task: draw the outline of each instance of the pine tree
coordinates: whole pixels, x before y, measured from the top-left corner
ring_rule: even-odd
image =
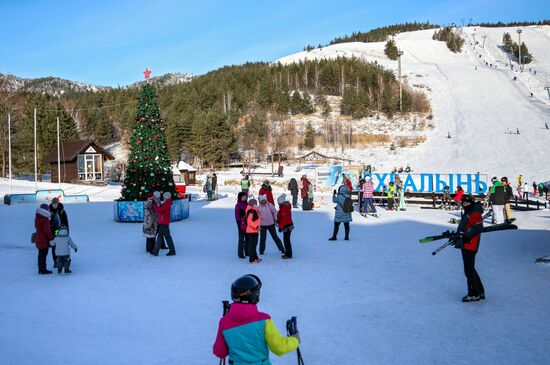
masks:
[[[315,109],[313,105],[311,96],[306,92],[304,90],[302,97],[302,101],[301,112],[304,114],[309,114],[314,113]]]
[[[299,91],[295,90],[292,96],[290,105],[291,113],[294,115],[302,113],[304,103]]]
[[[398,49],[396,45],[394,40],[390,39],[386,42],[384,52],[388,57],[389,59],[393,60],[397,60],[398,56]]]
[[[510,33],[506,32],[503,35],[503,47],[506,52],[512,52],[513,50],[513,41],[511,36]]]
[[[313,149],[315,146],[315,133],[311,123],[310,121],[306,126],[304,144],[305,147],[309,149]]]
[[[170,166],[170,157],[165,143],[164,128],[164,122],[161,118],[154,88],[149,84],[145,84],[142,89],[138,106],[138,110],[130,143],[131,149],[129,154],[125,180],[121,192],[122,196],[121,200],[130,201],[146,200],[149,193],[154,191],[169,192],[175,197],[175,187]]]

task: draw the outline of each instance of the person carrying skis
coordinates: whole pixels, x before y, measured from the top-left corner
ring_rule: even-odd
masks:
[[[364,184],[362,185],[362,189],[364,204],[363,202],[364,214],[368,214],[369,206],[373,215],[377,216],[376,207],[375,209],[374,200],[374,195],[373,197],[374,189],[374,185],[370,176],[366,176]]]
[[[455,248],[460,249],[463,258],[464,272],[467,279],[468,294],[462,298],[463,302],[479,301],[481,299],[485,299],[485,291],[480,278],[475,268],[475,258],[479,248],[481,230],[483,230],[483,220],[482,216],[483,208],[480,203],[475,201],[474,197],[470,195],[463,195],[461,200],[464,211],[457,229],[456,234]]]
[[[216,338],[213,348],[214,355],[222,359],[229,356],[229,364],[239,365],[254,364],[270,365],[269,355],[270,351],[279,356],[289,353],[297,349],[301,342],[299,332],[289,337],[282,336],[269,315],[258,311],[257,304],[260,299],[261,281],[258,276],[251,274],[240,277],[231,284],[231,296],[233,301],[227,314],[220,319]]]

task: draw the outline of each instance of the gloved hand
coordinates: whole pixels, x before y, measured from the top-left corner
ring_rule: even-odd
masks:
[[[299,331],[294,334],[289,337],[296,337],[294,338],[298,339],[299,344],[301,344],[301,339]]]

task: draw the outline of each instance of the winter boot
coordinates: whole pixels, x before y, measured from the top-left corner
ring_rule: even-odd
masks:
[[[165,255],[168,256],[174,256],[177,254],[174,252],[169,252]]]
[[[485,300],[485,293],[484,292],[479,295],[480,300]]]
[[[57,273],[60,274],[62,273],[62,268],[60,267],[57,268]]]
[[[64,271],[67,275],[67,273],[72,273],[72,272],[69,268],[65,268]]]
[[[468,295],[467,295],[462,298],[462,302],[469,302],[478,301],[480,300],[480,296],[474,295],[472,296]]]
[[[338,239],[336,237],[333,237],[329,238],[329,241],[335,241]]]

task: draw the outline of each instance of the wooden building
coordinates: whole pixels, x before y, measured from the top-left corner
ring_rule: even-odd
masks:
[[[77,140],[79,141],[62,142],[60,148],[61,182],[71,183],[82,182],[97,182],[104,181],[105,177],[104,164],[104,160],[114,160],[114,156],[92,140]],[[50,164],[51,168],[51,181],[58,184],[58,152],[56,147],[44,157],[44,162]]]
[[[194,168],[194,167],[187,163],[183,161],[179,161],[178,165],[173,166],[176,168],[173,170],[179,171],[180,174],[183,179],[183,182],[187,185],[195,185],[196,183],[196,175],[197,169]]]

